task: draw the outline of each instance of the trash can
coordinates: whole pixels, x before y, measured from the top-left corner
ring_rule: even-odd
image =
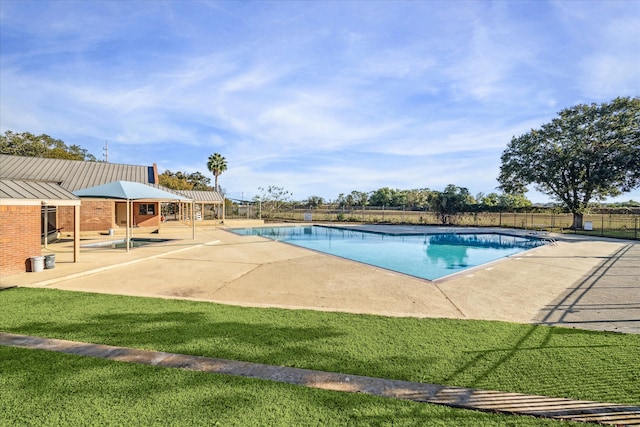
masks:
[[[44,263],[45,257],[43,256],[35,256],[37,257],[32,257],[30,258],[31,264],[31,272],[39,272],[43,271],[44,267]]]
[[[108,234],[109,236],[113,236],[115,232],[116,231],[112,228],[109,228],[108,230]]]
[[[56,255],[54,254],[44,255],[45,261],[44,260],[45,265],[45,268],[48,269],[54,269],[55,267],[55,259]]]

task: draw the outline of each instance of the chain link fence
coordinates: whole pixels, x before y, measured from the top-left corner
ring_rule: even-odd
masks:
[[[583,228],[577,230],[571,229],[573,222],[573,215],[569,213],[539,212],[470,212],[441,216],[435,212],[371,206],[333,209],[329,208],[317,208],[313,209],[296,207],[283,209],[279,212],[261,213],[258,205],[241,205],[227,209],[226,218],[234,218],[261,219],[278,221],[307,222],[352,223],[362,222],[369,223],[460,226],[495,227],[515,228],[539,231],[549,231],[631,239],[640,239],[640,215],[635,213],[604,213],[583,214]]]

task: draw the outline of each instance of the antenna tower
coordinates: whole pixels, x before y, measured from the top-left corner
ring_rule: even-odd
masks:
[[[109,141],[105,140],[105,145],[103,149],[104,153],[103,154],[104,159],[105,157],[105,162],[107,163],[109,162],[108,157],[108,142]]]

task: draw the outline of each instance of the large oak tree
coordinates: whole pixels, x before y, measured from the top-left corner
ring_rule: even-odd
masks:
[[[535,184],[535,188],[561,202],[574,216],[574,228],[582,228],[582,216],[590,201],[622,194],[640,186],[640,98],[620,97],[608,103],[586,105],[582,104],[562,110],[551,122],[520,136],[513,138],[500,158],[502,162],[499,177],[500,188],[509,193],[524,194],[530,184]]]

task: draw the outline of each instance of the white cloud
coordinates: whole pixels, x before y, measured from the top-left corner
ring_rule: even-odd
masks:
[[[227,190],[251,192],[261,185],[282,185],[300,198],[315,194],[330,198],[355,189],[366,191],[384,186],[441,188],[450,183],[468,187],[472,193],[494,191],[500,154],[510,139],[550,120],[561,109],[581,102],[599,102],[639,92],[640,2],[257,2],[38,2],[4,3],[0,14],[0,91],[0,129],[46,133],[98,153],[105,139],[112,144],[114,161],[139,164],[157,163],[161,169],[205,172],[206,156],[218,151],[228,159],[229,169],[220,179]]]

